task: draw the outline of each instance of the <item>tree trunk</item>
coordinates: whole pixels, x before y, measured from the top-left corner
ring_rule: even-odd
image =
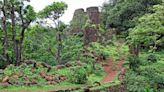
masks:
[[[22,59],[22,52],[23,46],[24,36],[26,28],[27,27],[22,26],[21,36],[20,34],[21,38],[20,38],[19,51],[19,57],[21,61]],[[24,24],[23,23],[23,25],[24,25]]]
[[[61,42],[62,44],[61,33],[59,31],[61,30],[58,30],[57,39],[58,43],[57,50],[57,57],[56,57],[59,64],[61,61],[61,52],[62,46]]]
[[[22,24],[21,27],[22,28],[21,31],[19,45],[19,57],[22,62],[22,51],[24,38],[26,28],[30,25],[31,21],[31,19],[29,22],[25,22],[23,17],[22,10],[22,8],[24,7],[20,6],[20,11],[19,12]]]
[[[15,21],[16,23],[15,18],[15,12],[14,14],[15,10],[14,7],[15,9],[14,4],[12,4],[11,10],[11,14],[12,28],[12,33],[13,37],[12,37],[14,48],[13,47],[16,59],[16,65],[20,65],[19,64],[21,60],[20,59],[20,54],[19,56],[20,52],[19,47],[18,46],[19,42],[20,41],[16,40],[16,28]]]
[[[2,19],[3,23],[3,31],[4,35],[3,44],[3,54],[6,60],[9,61],[8,57],[7,56],[8,41],[7,35],[6,24],[6,17],[5,15]]]
[[[6,12],[4,8],[5,4],[6,6],[6,1],[4,0],[4,5],[2,9],[3,15],[4,15],[2,19],[3,24],[2,28],[3,27],[4,38],[3,41],[3,55],[8,63],[9,62],[10,62],[9,56],[7,52],[8,46],[8,38],[6,24],[7,26],[6,21]]]
[[[139,56],[139,45],[138,45],[133,44],[129,45],[129,53],[136,56]]]

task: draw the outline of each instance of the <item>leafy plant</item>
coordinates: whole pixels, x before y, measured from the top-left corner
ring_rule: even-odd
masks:
[[[4,74],[7,76],[11,76],[14,72],[15,66],[13,65],[9,65],[6,69],[5,67]]]
[[[164,42],[163,37],[163,32],[164,28],[163,24],[164,20],[162,16],[163,16],[164,12],[163,11],[164,7],[164,3],[160,3],[162,4],[154,5],[152,9],[153,13],[150,13],[146,14],[138,19],[138,21],[137,25],[133,28],[129,29],[129,38],[128,36],[129,42],[134,43],[140,44],[144,47],[148,47],[149,48],[151,52],[153,52],[160,48],[161,45],[162,47]]]
[[[136,70],[139,66],[141,63],[140,59],[136,56],[134,55],[129,55],[127,59],[127,60],[129,64],[129,68],[133,70]]]
[[[85,67],[74,67],[73,69],[72,67],[70,74],[69,72],[68,78],[69,82],[77,84],[85,84],[87,81],[87,74],[85,69],[83,68]]]
[[[145,92],[145,91],[147,88],[150,89],[150,86],[147,81],[147,78],[143,76],[137,75],[133,70],[132,72],[131,70],[127,72],[125,76],[124,81],[126,83],[127,87],[127,91],[130,92]]]
[[[154,63],[157,62],[157,58],[156,55],[152,54],[150,54],[149,56],[148,54],[147,61]]]

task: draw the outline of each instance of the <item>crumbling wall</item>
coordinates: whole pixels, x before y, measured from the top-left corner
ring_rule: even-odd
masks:
[[[87,14],[89,17],[89,18],[93,24],[100,24],[100,15],[99,8],[97,7],[91,7],[87,8]]]
[[[73,34],[74,33],[76,33],[83,32],[84,36],[84,43],[85,45],[89,45],[89,43],[97,41],[97,33],[98,29],[93,28],[92,25],[95,25],[97,27],[99,23],[100,25],[100,15],[99,8],[97,7],[90,7],[86,9],[86,13],[82,8],[75,10],[73,18],[71,24]],[[89,26],[86,26],[86,23],[89,19],[90,21]]]
[[[98,41],[97,40],[97,30],[91,27],[86,27],[84,31],[84,45],[89,45],[89,43],[94,42]]]
[[[71,22],[72,31],[73,33],[77,33],[82,32],[82,29],[86,22],[86,14],[84,10],[85,9],[79,8],[81,9],[77,9],[75,10],[73,18]]]

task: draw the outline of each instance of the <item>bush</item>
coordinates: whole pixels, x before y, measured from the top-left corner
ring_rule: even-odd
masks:
[[[134,55],[129,55],[127,59],[127,60],[129,64],[129,68],[133,70],[136,70],[139,66],[141,63],[140,59],[136,56]]]
[[[87,75],[86,71],[84,67],[73,67],[75,68],[71,68],[71,71],[68,75],[68,81],[72,83],[79,84],[85,84],[87,81]]]
[[[105,46],[99,43],[95,42],[94,41],[91,45],[91,47],[89,48],[91,52],[93,52],[99,56],[105,57],[104,58],[105,60],[108,56],[109,58],[110,52],[109,48],[108,48]]]
[[[128,71],[125,76],[124,81],[127,86],[127,92],[145,92],[145,90],[150,89],[150,86],[148,82],[147,83],[147,78],[146,77],[137,75],[136,73],[132,71]]]
[[[145,68],[140,68],[138,72],[139,74],[146,77],[151,80],[153,80],[158,73],[160,73],[160,71],[158,71],[158,69],[154,67],[143,67]]]
[[[98,76],[99,76],[103,75],[104,71],[101,65],[99,64],[89,64],[83,67],[86,69],[87,76],[92,75],[90,74],[94,74]]]
[[[154,63],[157,62],[157,58],[156,55],[152,54],[151,54],[147,56],[147,61]]]
[[[4,69],[9,63],[9,61],[8,63],[4,57],[0,55],[0,69]]]
[[[95,66],[96,70],[95,68],[94,73],[95,74],[99,76],[103,75],[104,71],[102,66],[100,64],[96,64]]]
[[[15,74],[15,70],[17,68],[13,65],[9,65],[8,67],[4,69],[4,75],[7,76],[11,76],[14,72]]]
[[[164,74],[162,73],[161,72],[158,68],[152,67],[148,66],[150,67],[147,67],[139,69],[138,73],[140,74],[138,75],[145,76],[146,77],[149,83],[154,90],[157,90],[158,89],[157,85],[164,85]]]

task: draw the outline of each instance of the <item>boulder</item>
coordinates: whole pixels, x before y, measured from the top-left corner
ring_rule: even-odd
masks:
[[[65,68],[65,65],[57,65],[56,68],[59,69]]]

